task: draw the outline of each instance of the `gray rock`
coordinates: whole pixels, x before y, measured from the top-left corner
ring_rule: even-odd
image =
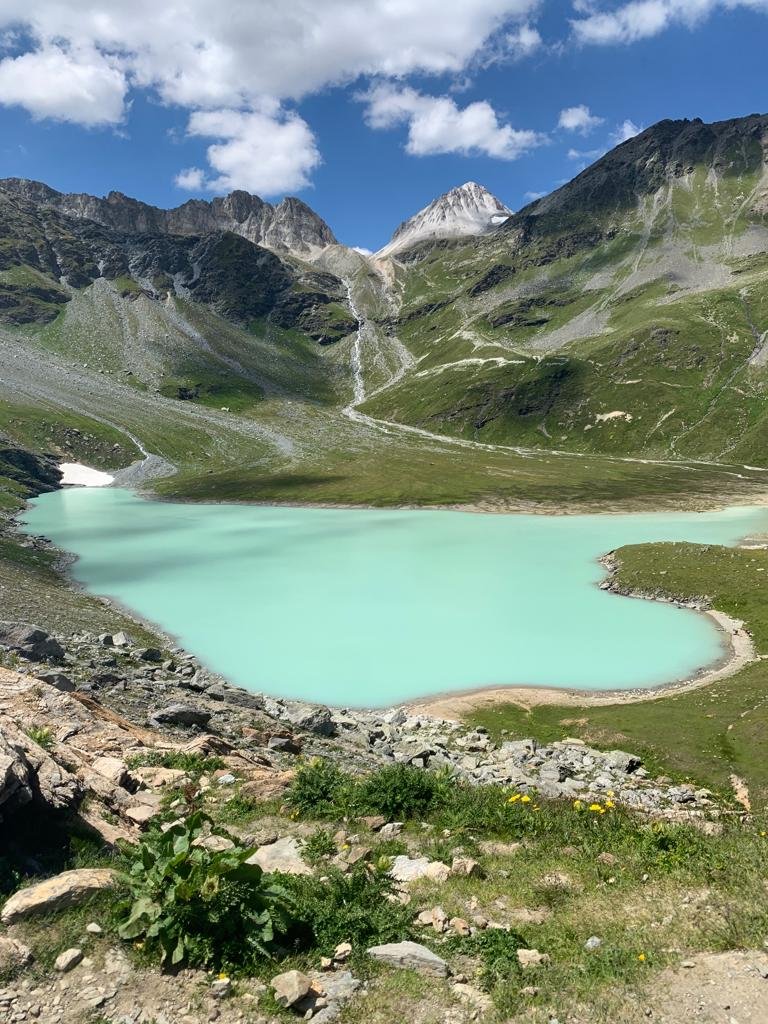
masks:
[[[390,943],[372,947],[367,950],[368,955],[380,962],[399,968],[410,969],[430,976],[444,978],[448,976],[449,970],[447,963],[425,946],[411,941],[404,941],[397,943]]]
[[[427,857],[411,858],[405,855],[399,855],[393,859],[389,874],[394,880],[403,883],[409,883],[422,878],[426,878],[435,881],[442,882],[446,880],[451,872],[448,866],[439,861],[430,861]]]
[[[159,663],[163,660],[161,651],[156,648],[141,648],[134,651],[135,655],[139,660],[147,662]]]
[[[47,632],[36,626],[21,622],[14,622],[2,621],[0,625],[0,643],[9,648],[28,660],[39,661],[51,661],[58,662],[63,660],[65,652],[59,642]]]
[[[30,948],[14,938],[0,935],[0,977],[12,973],[28,964],[32,959],[32,954]]]
[[[589,951],[593,951],[598,949],[602,944],[602,939],[597,936],[592,936],[587,939],[584,945],[585,950]]]
[[[327,737],[336,736],[337,728],[329,707],[300,703],[293,703],[285,707],[282,717],[298,729]]]
[[[61,692],[73,692],[75,689],[75,684],[68,676],[60,672],[52,671],[37,674],[37,678],[41,681],[52,686]]]
[[[628,774],[632,773],[642,766],[642,759],[636,756],[620,750],[614,750],[605,754],[605,763],[611,767]]]
[[[62,952],[56,959],[54,964],[55,970],[63,973],[67,973],[80,963],[83,958],[83,953],[81,949],[77,948],[71,948]]]
[[[269,749],[284,753],[297,754],[301,753],[301,747],[292,737],[282,736],[270,736],[267,745]]]
[[[149,717],[149,723],[156,726],[165,725],[197,726],[205,727],[212,717],[210,713],[202,709],[193,706],[181,704],[171,704],[152,713]]]

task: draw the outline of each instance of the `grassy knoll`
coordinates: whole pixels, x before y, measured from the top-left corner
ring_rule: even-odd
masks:
[[[757,661],[731,677],[708,687],[637,703],[600,706],[542,706],[527,710],[513,703],[477,710],[470,718],[499,734],[503,729],[514,735],[535,735],[541,742],[575,734],[603,747],[622,745],[644,754],[650,766],[727,793],[733,773],[746,781],[754,807],[768,804],[768,661]],[[699,599],[744,621],[761,655],[768,653],[768,551],[688,544],[633,545],[618,550],[617,584],[638,592],[684,600]]]

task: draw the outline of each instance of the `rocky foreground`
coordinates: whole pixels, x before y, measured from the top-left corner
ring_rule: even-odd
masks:
[[[14,847],[15,821],[38,822],[41,836],[53,821],[91,833],[106,849],[139,843],[155,818],[163,822],[192,789],[225,812],[229,801],[283,802],[300,766],[317,757],[361,776],[384,765],[401,764],[443,772],[470,786],[499,785],[507,802],[560,800],[601,813],[614,806],[632,809],[645,821],[694,823],[703,834],[720,835],[725,808],[706,790],[653,777],[633,753],[597,750],[576,739],[541,746],[532,738],[494,742],[485,731],[395,708],[383,712],[339,709],[276,699],[228,685],[182,650],[140,647],[128,634],[54,636],[27,623],[2,622],[0,640],[6,668],[0,668],[0,846]],[[116,876],[110,867],[74,869],[17,890],[0,910],[0,1021],[63,1024],[102,1019],[125,1024],[270,1021],[263,1003],[318,1022],[396,1019],[376,1013],[376,983],[355,971],[352,946],[345,942],[304,969],[279,970],[272,977],[231,979],[189,969],[163,974],[106,940],[103,909],[81,919],[74,934],[49,938],[54,960],[43,970],[25,929],[46,926],[52,913],[75,909],[112,890]],[[354,950],[390,972],[416,974],[433,992],[414,1019],[449,1024],[499,1018],[487,990],[473,977],[466,957],[451,955],[453,941],[472,941],[487,931],[546,927],[559,901],[583,889],[567,870],[546,871],[539,880],[542,905],[524,908],[471,887],[501,884],[526,842],[481,841],[472,856],[431,845],[383,814],[347,823],[334,835],[324,864],[348,876],[366,862],[373,868],[389,841],[401,845],[386,861],[392,900],[407,907],[412,923],[399,940]],[[194,841],[209,851],[229,850],[239,841],[252,850],[249,861],[268,873],[313,878],[322,870],[311,854],[313,838],[307,826],[289,816],[252,821],[246,830],[233,825],[225,837],[213,827]],[[515,951],[521,997],[535,1004],[541,971],[553,969],[553,954],[529,941]],[[768,976],[768,957],[750,953],[751,959],[732,963],[730,976],[746,1006]],[[594,860],[602,884],[611,885],[622,865],[607,849]],[[681,1020],[662,986],[649,1016],[670,1022]],[[462,891],[461,912],[446,911],[435,899],[444,886],[449,907],[455,904],[455,885]],[[605,939],[594,933],[581,946],[598,957]],[[217,766],[199,775],[183,766],[207,759]],[[420,935],[437,937],[446,946],[438,952]],[[591,1017],[574,1015],[567,1020],[586,1024]]]
[[[87,792],[129,827],[148,820],[149,794],[157,780],[149,773],[126,782],[124,769],[116,764],[146,749],[179,748],[226,755],[260,782],[290,770],[298,755],[318,755],[337,760],[347,768],[366,770],[389,761],[448,771],[470,784],[504,784],[523,794],[535,791],[545,798],[593,800],[609,795],[615,802],[651,815],[679,819],[718,816],[710,791],[650,776],[639,757],[621,750],[599,751],[576,739],[540,746],[533,737],[494,743],[484,729],[470,730],[452,721],[410,714],[407,707],[378,711],[340,709],[280,699],[238,688],[204,669],[193,656],[183,651],[138,647],[126,633],[56,637],[26,623],[0,623],[0,645],[15,662],[21,674],[6,677],[0,700],[1,730],[23,750],[28,767],[8,772],[5,797],[0,774],[0,807],[30,785],[10,781],[25,772],[55,774],[51,761],[60,764],[55,786],[44,790],[53,807],[78,806]],[[51,730],[51,752],[42,751],[28,736],[36,730]],[[115,784],[112,792],[95,775]]]

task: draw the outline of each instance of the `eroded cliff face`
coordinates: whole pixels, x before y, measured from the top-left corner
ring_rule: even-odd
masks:
[[[0,183],[7,191],[31,202],[37,206],[55,210],[70,217],[90,221],[126,234],[140,235],[145,234],[202,235],[229,231],[239,235],[258,245],[306,258],[313,256],[337,241],[328,225],[305,203],[294,197],[287,197],[275,206],[243,190],[209,201],[194,199],[170,210],[163,210],[114,191],[102,198],[82,193],[63,194],[42,183],[25,179],[9,178]]]

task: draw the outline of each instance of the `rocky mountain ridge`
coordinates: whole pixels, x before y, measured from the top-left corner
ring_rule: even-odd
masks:
[[[513,231],[521,226],[538,231],[560,227],[571,228],[574,217],[584,222],[589,218],[616,215],[633,208],[646,197],[674,184],[686,185],[697,168],[705,168],[714,187],[718,178],[733,179],[754,174],[765,179],[768,162],[768,114],[754,114],[747,117],[707,123],[700,119],[662,120],[612,149],[562,187],[518,211],[505,225],[506,230]],[[750,206],[758,214],[768,212],[768,180],[763,180],[760,192],[751,198]],[[535,227],[533,218],[541,222]]]
[[[337,244],[331,229],[307,204],[295,197],[286,197],[275,206],[241,189],[209,201],[192,199],[178,207],[164,210],[112,190],[103,198],[83,193],[61,193],[40,182],[19,178],[0,179],[0,187],[33,203],[38,207],[54,209],[70,217],[91,221],[126,234],[202,235],[230,231],[266,248],[307,258],[315,255],[327,246]]]

